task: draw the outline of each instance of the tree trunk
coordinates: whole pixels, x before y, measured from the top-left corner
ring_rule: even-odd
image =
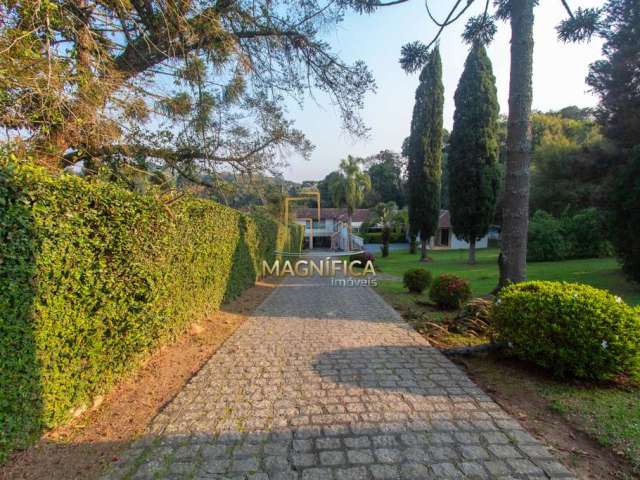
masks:
[[[352,245],[352,237],[351,239],[352,233],[352,214],[349,210],[348,215],[348,244],[347,242],[348,248],[349,253],[353,250]]]
[[[511,282],[519,282],[526,279],[526,259],[527,247],[529,188],[529,169],[531,153],[531,127],[530,123],[532,96],[533,30],[534,15],[533,11],[535,0],[511,0],[511,63],[507,146],[508,150],[505,182],[501,247],[502,261],[500,267],[499,288]]]
[[[471,266],[476,264],[476,241],[477,240],[473,239],[469,242],[469,255],[468,262]]]
[[[388,227],[384,227],[382,234],[382,244],[383,242],[382,251],[382,257],[388,257],[389,253],[389,246],[391,233],[389,228]]]
[[[417,252],[417,242],[416,237],[415,235],[411,235],[410,238],[410,242],[409,253],[412,254],[416,254]]]
[[[428,262],[428,249],[427,247],[428,239],[425,239],[421,238],[421,262]]]

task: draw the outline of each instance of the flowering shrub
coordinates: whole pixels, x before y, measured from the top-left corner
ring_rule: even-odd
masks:
[[[421,293],[428,288],[432,281],[432,275],[430,271],[422,268],[414,268],[416,269],[411,269],[405,272],[403,276],[403,284],[411,293]]]
[[[455,309],[459,308],[471,298],[471,289],[468,280],[462,278],[452,274],[442,274],[437,277],[432,286],[430,292],[430,297],[439,307],[449,309]]]
[[[640,367],[640,311],[625,304],[622,299],[605,291],[585,285],[560,282],[545,282],[537,281],[515,284],[504,289],[495,303],[492,318],[498,339],[510,344],[512,353],[519,358],[530,361],[550,370],[557,375],[593,379],[606,379],[619,374],[637,375]]]

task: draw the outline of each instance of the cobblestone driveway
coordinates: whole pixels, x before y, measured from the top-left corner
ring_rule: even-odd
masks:
[[[253,318],[245,323],[208,362],[175,399],[154,420],[146,437],[133,444],[105,478],[300,480],[494,478],[572,478],[572,474],[451,363],[408,326],[377,294],[367,287],[331,287],[327,278],[289,278],[263,303]]]

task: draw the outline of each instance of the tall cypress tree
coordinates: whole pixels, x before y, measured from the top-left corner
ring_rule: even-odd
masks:
[[[442,81],[442,66],[439,48],[435,47],[429,54],[429,57],[420,75],[420,83],[416,91],[410,135],[405,150],[409,160],[408,168],[409,180],[409,212],[412,237],[419,232],[422,244],[421,261],[428,261],[427,244],[436,231],[439,217],[441,168],[443,133],[443,119],[444,87]]]
[[[455,93],[455,109],[453,130],[450,138],[448,162],[449,174],[449,205],[452,227],[455,234],[469,243],[469,264],[475,264],[475,251],[476,241],[484,236],[487,232],[494,214],[499,182],[499,175],[497,163],[499,147],[497,135],[497,127],[499,107],[492,65],[484,47],[475,41],[466,60],[464,70]]]

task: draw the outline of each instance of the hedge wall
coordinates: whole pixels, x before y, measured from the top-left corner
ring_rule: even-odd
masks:
[[[40,168],[6,159],[0,162],[0,460],[12,448],[24,447],[44,429],[68,419],[71,410],[86,403],[139,363],[150,350],[197,318],[217,309],[224,300],[231,299],[253,284],[260,272],[263,259],[272,260],[274,250],[300,250],[303,232],[298,226],[291,226],[291,245],[285,245],[287,228],[260,214],[247,215],[207,200],[188,198],[167,206],[152,196],[141,196],[114,185],[68,175],[52,176]]]

